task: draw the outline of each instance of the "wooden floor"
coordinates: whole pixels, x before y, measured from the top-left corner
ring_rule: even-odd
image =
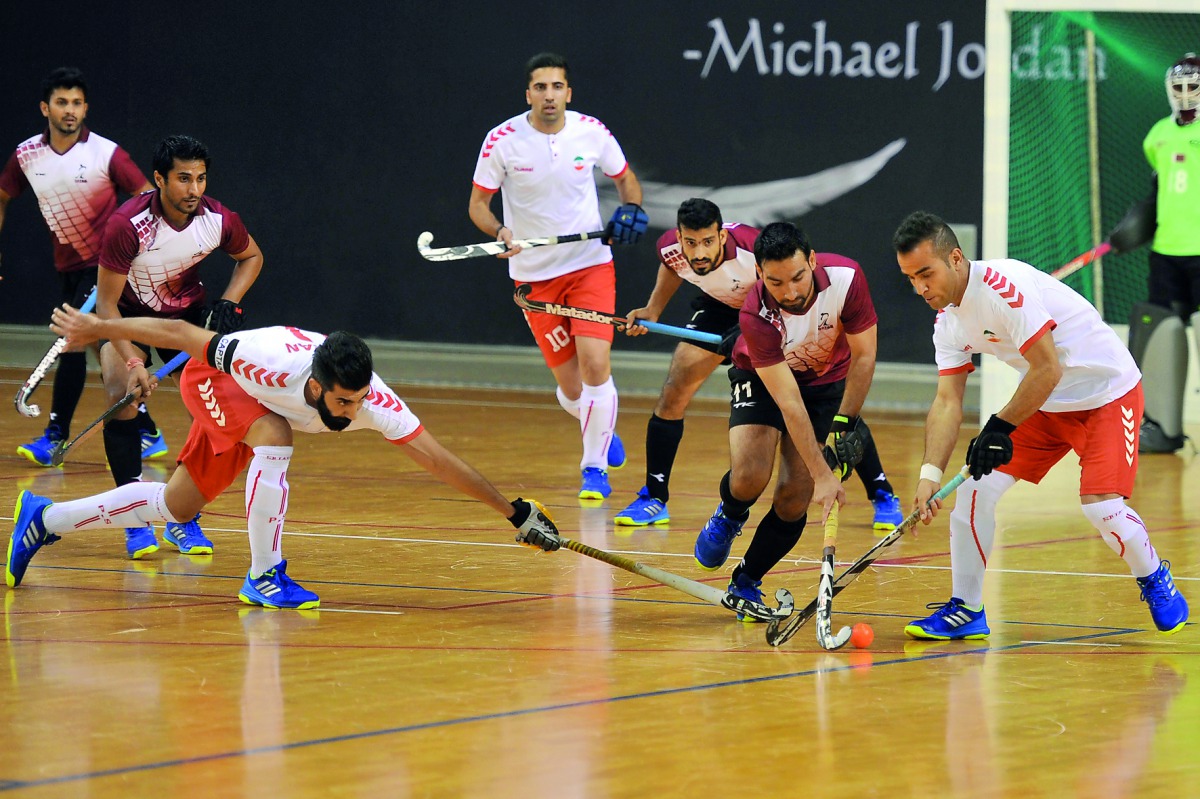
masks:
[[[0,704],[0,792],[23,797],[770,797],[815,795],[889,797],[1200,797],[1200,630],[1194,625],[1170,638],[1156,634],[1133,579],[1078,512],[1075,463],[1061,464],[1038,489],[1021,484],[1004,500],[986,590],[992,637],[986,642],[929,644],[905,640],[903,624],[949,596],[946,520],[902,540],[835,602],[835,625],[868,621],[877,634],[869,650],[821,651],[810,625],[779,651],[765,645],[762,627],[737,624],[727,612],[566,550],[544,555],[515,545],[507,522],[433,480],[374,433],[297,437],[285,547],[292,576],[322,596],[319,612],[271,612],[244,606],[235,597],[249,562],[240,482],[210,507],[201,522],[217,546],[212,557],[187,557],[165,549],[139,562],[126,560],[120,533],[84,531],[40,551],[19,589],[5,591]],[[716,486],[728,463],[724,409],[715,403],[692,409],[674,478],[670,526],[627,531],[610,522],[641,485],[647,400],[625,400],[618,427],[630,449],[630,465],[612,475],[615,494],[602,505],[578,501],[578,431],[549,394],[456,393],[399,387],[428,428],[507,493],[542,499],[569,536],[722,587],[729,576],[701,573],[690,556],[696,534],[716,505]],[[1144,458],[1134,502],[1183,591],[1200,607],[1200,462],[1190,455]],[[9,513],[20,488],[66,500],[111,488],[99,436],[62,470],[37,469],[12,451],[41,431],[35,421],[0,413],[0,509]],[[920,420],[870,418],[891,475],[907,505],[920,463]],[[789,587],[801,605],[814,594],[819,538],[810,531],[763,587]],[[839,537],[841,560],[849,561],[871,546],[870,509],[856,480]],[[185,438],[186,418],[177,394],[163,389],[153,407],[174,452]],[[76,429],[104,410],[99,388],[87,389]],[[0,372],[3,389],[14,393],[24,374]],[[170,463],[147,467],[146,479],[164,479]]]

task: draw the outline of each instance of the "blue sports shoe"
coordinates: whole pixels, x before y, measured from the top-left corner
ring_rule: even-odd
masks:
[[[639,491],[635,500],[613,519],[616,525],[643,526],[653,524],[663,524],[668,523],[670,519],[666,504],[650,495],[647,487],[642,487]]]
[[[694,556],[699,566],[703,569],[713,571],[721,567],[728,559],[734,538],[740,535],[746,520],[738,521],[725,516],[722,502],[701,531],[695,543]]]
[[[152,434],[145,431],[141,431],[141,456],[143,460],[160,458],[168,453],[168,448],[161,430],[156,428],[155,432]]]
[[[607,461],[609,469],[617,470],[625,466],[627,459],[625,448],[621,439],[614,430],[607,454]]]
[[[143,527],[133,527],[125,528],[127,553],[130,559],[138,560],[146,555],[156,552],[159,548],[153,526],[148,525]]]
[[[17,500],[14,515],[14,528],[8,546],[5,573],[7,587],[14,588],[20,584],[32,558],[42,546],[52,544],[60,539],[60,536],[46,532],[42,519],[44,509],[53,503],[49,499],[35,495],[28,491],[22,491]]]
[[[249,605],[257,605],[274,609],[294,609],[301,610],[318,607],[320,603],[318,595],[303,588],[286,574],[287,561],[285,559],[256,579],[248,574],[239,595],[240,600]]]
[[[973,640],[986,638],[990,633],[983,606],[975,611],[967,607],[960,598],[953,597],[943,605],[936,603],[928,604],[927,608],[938,608],[935,612],[927,618],[913,621],[904,628],[904,632],[912,638],[935,640]]]
[[[201,514],[197,514],[192,520],[182,523],[168,522],[164,530],[164,540],[176,547],[181,554],[190,555],[213,554],[213,543],[203,533],[198,523]]]
[[[874,511],[873,529],[888,532],[894,531],[904,519],[904,515],[900,501],[895,495],[883,489],[877,489],[872,500]]]
[[[743,573],[738,571],[731,581],[727,590],[733,595],[743,599],[761,604],[763,603],[763,593],[761,589],[762,580],[753,580]],[[738,612],[737,616],[738,620],[748,624],[760,623],[762,620]]]
[[[1175,633],[1186,625],[1189,617],[1189,607],[1184,597],[1175,587],[1170,569],[1170,561],[1162,561],[1157,571],[1146,577],[1137,579],[1141,592],[1141,600],[1147,602],[1154,622],[1158,630],[1165,634]]]
[[[57,445],[65,439],[57,424],[50,424],[45,430],[43,435],[31,442],[17,447],[16,452],[39,466],[47,467],[51,466],[51,456]]]
[[[601,500],[606,498],[611,494],[611,490],[606,471],[595,467],[587,467],[582,470],[582,485],[578,495],[580,499],[586,499]]]

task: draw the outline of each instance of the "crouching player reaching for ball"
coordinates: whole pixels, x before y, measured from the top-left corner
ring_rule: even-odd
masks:
[[[246,505],[252,564],[238,597],[245,603],[267,607],[305,609],[319,606],[319,597],[290,579],[280,545],[288,496],[287,472],[293,452],[293,430],[314,433],[363,429],[376,429],[436,478],[498,511],[517,528],[516,541],[550,551],[560,548],[556,528],[538,502],[519,498],[510,503],[479,473],[440,444],[373,371],[371,352],[361,338],[339,331],[327,337],[292,327],[272,327],[219,335],[181,320],[147,318],[101,319],[66,306],[54,312],[53,330],[77,345],[103,338],[133,340],[190,353],[192,357],[181,375],[181,395],[194,420],[176,470],[168,483],[132,482],[105,493],[75,501],[55,503],[26,491],[18,498],[4,576],[9,587],[18,586],[38,548],[58,540],[60,533],[106,527],[116,528],[190,519],[223,492],[248,465]]]

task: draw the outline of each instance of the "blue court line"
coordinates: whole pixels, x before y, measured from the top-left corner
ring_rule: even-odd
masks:
[[[839,666],[660,690],[463,717],[346,734],[270,746],[224,752],[27,781],[15,780],[0,780],[0,792],[12,790],[62,784],[255,755],[280,752],[311,747],[502,719],[602,705],[762,683],[852,670],[863,667],[848,663]],[[933,653],[872,663],[871,668],[931,661],[957,657],[1007,652],[1055,643],[1066,643],[1140,632],[1130,628],[1112,632],[1104,632],[1033,643]]]

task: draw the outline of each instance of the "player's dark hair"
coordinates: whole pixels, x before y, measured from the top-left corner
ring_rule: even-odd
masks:
[[[912,212],[900,225],[893,236],[893,247],[898,254],[907,254],[927,240],[932,242],[934,253],[943,260],[947,260],[951,251],[960,246],[956,235],[946,222],[936,215],[922,211]]]
[[[813,249],[804,231],[791,222],[773,222],[762,229],[754,244],[754,253],[757,265],[769,261],[782,261],[791,259],[797,252],[801,252],[806,259],[811,255]]]
[[[173,167],[176,160],[185,161],[203,161],[207,171],[210,164],[208,148],[200,141],[190,136],[184,135],[172,135],[162,140],[155,149],[152,162],[153,170],[165,178]]]
[[[82,72],[74,67],[59,67],[52,71],[42,82],[41,88],[44,102],[49,103],[52,93],[58,89],[66,89],[79,88],[82,92],[86,101],[88,91],[86,81]]]
[[[681,204],[677,213],[677,227],[692,230],[703,230],[715,224],[720,227],[723,222],[719,207],[714,203],[706,199],[700,198],[690,198]]]
[[[330,391],[336,385],[350,391],[357,391],[369,386],[373,372],[373,361],[371,352],[367,344],[356,335],[343,331],[335,331],[313,350],[312,367],[312,376],[319,383],[323,390]]]
[[[567,61],[563,56],[549,52],[544,52],[535,55],[528,60],[525,66],[526,86],[532,81],[533,72],[539,69],[548,68],[561,68],[569,85],[569,69]]]

